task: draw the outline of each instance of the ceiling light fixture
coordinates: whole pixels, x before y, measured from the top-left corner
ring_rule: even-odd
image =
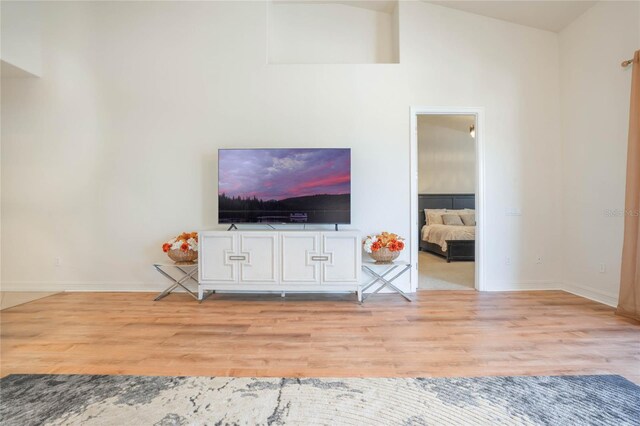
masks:
[[[476,134],[475,129],[475,125],[471,125],[469,129],[469,133],[471,137],[475,139]]]

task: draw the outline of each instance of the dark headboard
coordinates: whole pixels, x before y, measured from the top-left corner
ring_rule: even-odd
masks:
[[[419,200],[418,199],[419,210],[419,231],[425,225],[426,221],[424,209],[462,209],[466,208],[471,209],[475,209],[475,194],[418,194]]]

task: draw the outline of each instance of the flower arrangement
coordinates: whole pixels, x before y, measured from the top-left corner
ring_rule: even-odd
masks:
[[[376,264],[385,264],[392,263],[399,255],[405,246],[403,240],[404,239],[393,233],[383,232],[380,234],[367,236],[363,242],[363,248],[376,262]]]
[[[180,250],[184,252],[188,252],[190,250],[197,252],[198,250],[198,236],[197,232],[186,233],[185,232],[173,238],[167,242],[163,244],[162,248],[165,253],[167,253],[171,250]]]
[[[393,233],[383,232],[381,234],[375,235],[367,236],[363,242],[364,250],[368,253],[376,252],[383,248],[385,248],[393,252],[398,252],[403,250],[405,245],[402,238]]]
[[[162,245],[163,252],[167,253],[168,257],[178,264],[192,264],[198,259],[198,236],[197,232],[193,232],[189,233],[183,233],[170,240]]]

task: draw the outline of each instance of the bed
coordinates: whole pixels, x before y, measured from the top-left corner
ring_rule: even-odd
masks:
[[[458,226],[434,224],[426,225],[425,209],[470,210],[475,210],[475,194],[419,194],[419,218],[420,222],[419,233],[420,250],[432,253],[446,258],[447,262],[456,261],[475,261],[475,226]]]

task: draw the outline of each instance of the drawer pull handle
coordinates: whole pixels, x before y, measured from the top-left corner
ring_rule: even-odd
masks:
[[[246,256],[229,256],[229,260],[246,260]]]
[[[311,256],[311,260],[314,261],[328,261],[329,259],[329,257],[327,256]]]

